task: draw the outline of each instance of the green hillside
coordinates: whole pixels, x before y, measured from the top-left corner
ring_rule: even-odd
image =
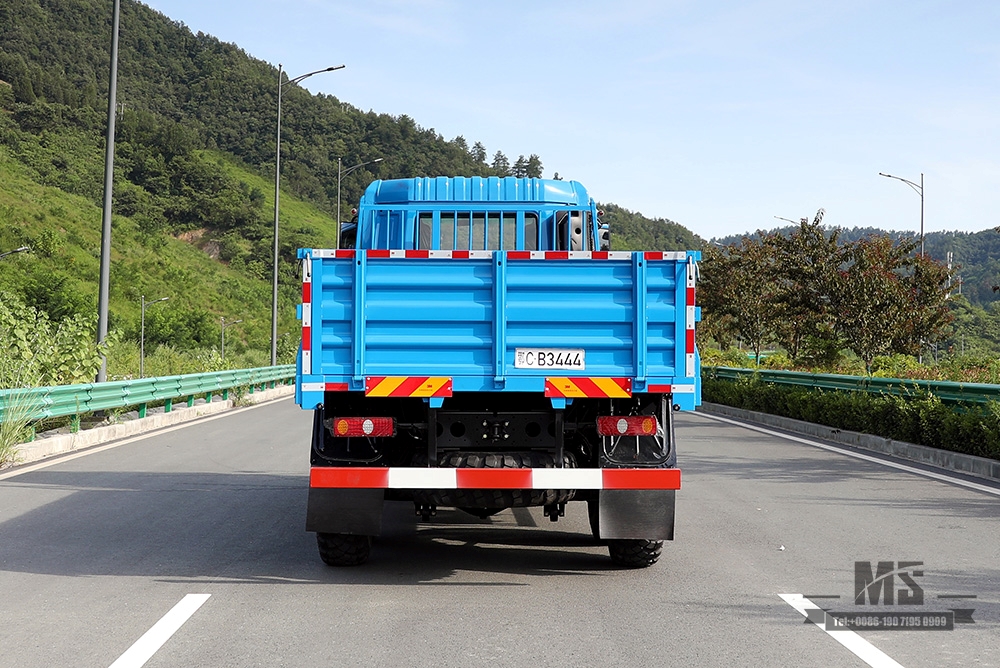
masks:
[[[227,351],[269,352],[275,120],[277,69],[234,46],[190,29],[133,0],[122,1],[109,326],[127,343],[139,340],[140,297],[170,299],[147,310],[146,344],[205,352],[218,347],[221,318],[244,320],[227,332]],[[11,300],[56,322],[75,317],[96,318],[108,79],[111,4],[102,0],[6,0],[0,4],[0,253],[27,244],[34,252],[0,259],[0,288]],[[361,110],[331,95],[313,95],[291,84],[283,92],[279,285],[279,362],[292,362],[299,332],[294,310],[301,290],[296,248],[335,245],[335,210],[350,211],[371,179],[447,175],[542,176],[542,159],[536,155],[509,160],[501,150],[461,136],[448,140],[410,118]],[[995,342],[979,330],[998,309],[986,313],[979,307],[1000,297],[992,288],[1000,281],[1000,233],[927,235],[928,252],[939,260],[952,250],[970,302],[958,316],[954,348],[981,338],[992,347]],[[615,250],[675,250],[704,248],[704,241],[670,219],[652,219],[614,203],[601,204]],[[338,202],[337,164],[352,165],[383,159],[344,177]]]
[[[245,320],[238,329],[227,333],[234,351],[248,347],[268,349],[270,338],[270,257],[250,259],[249,242],[211,229],[193,229],[179,234],[147,233],[133,217],[113,217],[110,328],[120,330],[125,338],[138,340],[141,296],[148,300],[169,297],[169,301],[146,311],[146,344],[168,343],[180,349],[217,346],[220,339],[220,317]],[[8,149],[0,146],[0,248],[32,247],[32,253],[12,255],[0,260],[0,289],[12,292],[57,321],[77,313],[96,314],[99,267],[101,208],[87,198],[36,182],[30,169],[12,158]],[[290,197],[282,204],[285,246],[307,238],[319,245],[332,243],[333,220],[309,205]],[[293,305],[299,300],[296,275],[282,276],[279,333],[293,337],[298,328]],[[218,154],[203,154],[220,172],[253,188],[262,185],[260,177],[246,173]],[[287,339],[282,350],[289,359],[295,343]],[[261,207],[273,206],[273,196],[263,196]],[[218,259],[225,253],[229,261]]]

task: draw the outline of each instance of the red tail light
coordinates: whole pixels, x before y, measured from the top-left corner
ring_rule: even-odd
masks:
[[[602,436],[652,436],[656,434],[659,426],[655,417],[647,415],[639,416],[603,416],[597,418],[597,431]]]
[[[327,427],[333,437],[390,437],[396,435],[395,419],[386,417],[349,417],[345,418],[334,418],[327,421]]]

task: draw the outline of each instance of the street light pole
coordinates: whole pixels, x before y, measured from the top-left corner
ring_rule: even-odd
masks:
[[[140,347],[140,370],[139,377],[144,378],[144,319],[145,309],[152,304],[169,300],[169,297],[165,297],[155,300],[149,302],[145,302],[143,294],[141,297],[141,324]]]
[[[341,181],[343,176],[358,168],[381,162],[383,158],[379,158],[352,166],[345,170],[342,170],[342,162],[340,157],[338,157],[338,171],[337,204],[337,237],[335,247],[339,249],[342,222],[341,219]]]
[[[0,253],[0,259],[1,259],[9,255],[30,251],[30,247],[26,246],[23,246],[6,252]]]
[[[276,366],[277,334],[277,306],[278,284],[278,243],[279,221],[280,173],[281,112],[282,91],[285,86],[299,82],[316,74],[343,69],[346,65],[333,66],[301,75],[287,81],[282,82],[282,66],[279,62],[277,93],[276,155],[273,235],[272,278],[272,316],[271,339],[271,355],[270,362],[272,366]]]
[[[227,324],[225,317],[221,317],[221,338],[220,355],[222,360],[224,360],[225,348],[224,350],[225,338],[225,332],[226,328],[243,322],[242,319],[233,321]]]
[[[113,172],[114,161],[117,78],[120,0],[113,1],[111,58],[109,76],[108,118],[106,148],[101,246],[99,281],[97,342],[99,346],[107,339],[109,313],[110,253],[111,249]],[[106,382],[107,364],[106,356],[102,353],[96,382]]]
[[[903,178],[884,173],[879,173],[880,176],[895,179],[901,181],[910,186],[913,190],[919,194],[921,203],[920,208],[920,254],[924,255],[924,174],[921,172],[919,185],[913,182]]]

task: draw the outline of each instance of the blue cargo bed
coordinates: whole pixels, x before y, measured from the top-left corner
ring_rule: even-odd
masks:
[[[567,398],[572,398],[574,381],[614,379],[629,392],[673,392],[675,405],[691,411],[701,401],[693,327],[700,315],[693,303],[696,252],[418,251],[300,249],[303,266],[303,340],[297,402],[307,410],[323,402],[324,391],[371,391],[373,377],[449,379],[449,392],[548,392],[554,380],[569,379]]]

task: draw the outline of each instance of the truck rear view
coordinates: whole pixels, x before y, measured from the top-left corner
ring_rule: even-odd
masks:
[[[456,507],[482,518],[512,507],[541,506],[553,522],[564,516],[569,502],[585,502],[593,537],[606,543],[615,564],[638,568],[655,563],[674,532],[674,500],[679,484],[672,414],[700,404],[699,362],[693,336],[699,313],[694,303],[697,252],[609,252],[594,203],[577,182],[521,178],[440,177],[377,181],[369,185],[358,210],[354,248],[299,250],[303,265],[302,346],[298,363],[296,401],[314,413],[307,529],[316,532],[320,555],[329,565],[356,565],[368,560],[373,537],[380,534],[385,501],[409,501],[422,521],[430,521],[438,507]]]

